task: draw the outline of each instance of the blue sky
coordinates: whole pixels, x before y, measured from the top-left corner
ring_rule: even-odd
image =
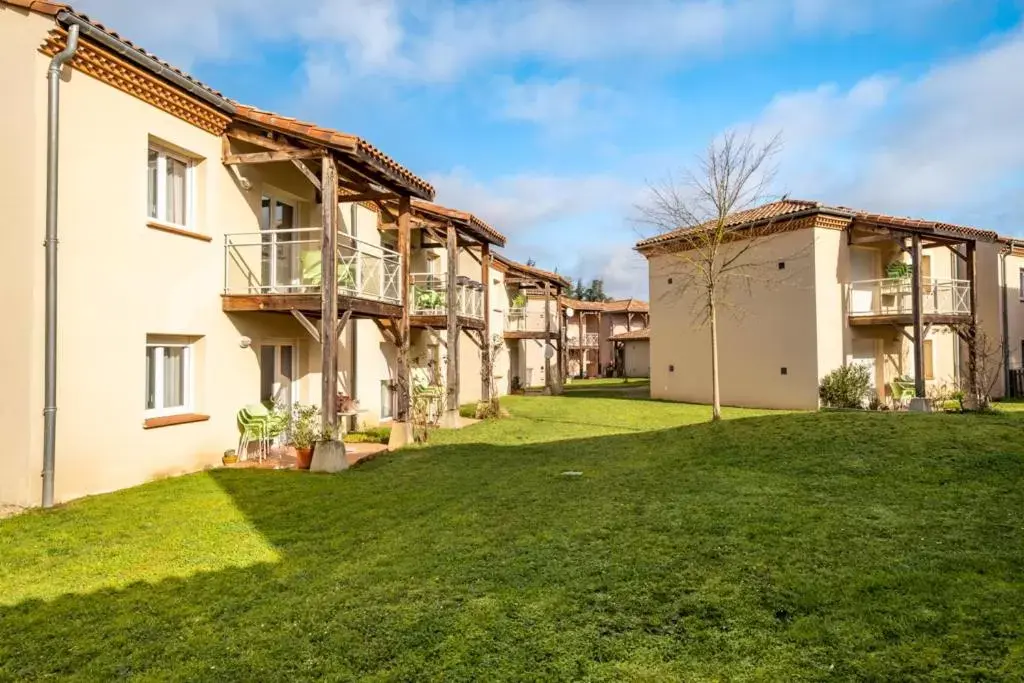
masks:
[[[362,135],[437,186],[437,202],[476,213],[509,236],[508,254],[576,277],[603,278],[612,294],[646,296],[646,265],[630,248],[643,232],[634,220],[648,184],[693,166],[695,156],[723,131],[737,128],[765,136],[782,133],[775,193],[867,209],[978,225],[1007,234],[1024,235],[1024,0],[486,0],[303,0],[181,0],[156,12],[136,0],[81,0],[75,6],[237,100]]]

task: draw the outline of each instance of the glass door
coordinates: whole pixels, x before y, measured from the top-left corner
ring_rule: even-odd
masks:
[[[302,235],[294,231],[298,226],[298,208],[296,204],[274,196],[264,195],[261,200],[261,231],[263,231],[262,248],[262,284],[270,291],[290,291],[300,280],[299,258],[297,242]]]
[[[290,343],[273,343],[260,345],[260,371],[261,381],[260,398],[261,402],[270,402],[290,410],[295,400],[296,395],[295,386],[297,353],[295,345]]]

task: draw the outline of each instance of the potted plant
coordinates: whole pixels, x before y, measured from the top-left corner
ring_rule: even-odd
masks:
[[[512,308],[524,308],[527,304],[527,299],[526,294],[520,291],[513,297],[512,302]]]
[[[309,469],[311,464],[314,445],[321,437],[320,427],[321,419],[321,412],[318,406],[297,404],[294,408],[290,419],[288,432],[290,445],[296,449],[297,469]]]
[[[222,459],[222,464],[227,465],[234,464],[238,462],[238,458],[237,453],[235,449],[228,449],[224,451]]]

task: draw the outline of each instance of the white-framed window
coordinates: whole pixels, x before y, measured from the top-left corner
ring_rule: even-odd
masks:
[[[392,419],[394,414],[395,394],[393,383],[389,380],[381,380],[381,419]]]
[[[155,335],[147,335],[146,348],[145,413],[149,417],[193,412],[194,404],[194,345],[191,338]]]
[[[194,227],[195,173],[195,161],[151,142],[148,149],[147,178],[147,216],[149,220],[190,229]]]

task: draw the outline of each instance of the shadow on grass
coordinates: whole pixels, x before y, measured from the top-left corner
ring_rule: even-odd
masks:
[[[768,416],[625,435],[516,446],[473,443],[430,447],[399,453],[337,476],[250,470],[218,470],[196,476],[212,477],[277,552],[281,561],[258,565],[0,608],[0,680],[71,676],[87,680],[134,676],[206,680],[389,679],[544,679],[715,677],[815,678],[1004,676],[1021,669],[1019,606],[1024,600],[1024,546],[1018,514],[1024,503],[1024,459],[1018,415],[996,417],[801,414]],[[159,517],[160,510],[125,510],[125,516]],[[234,539],[226,533],[223,552],[230,553]]]

